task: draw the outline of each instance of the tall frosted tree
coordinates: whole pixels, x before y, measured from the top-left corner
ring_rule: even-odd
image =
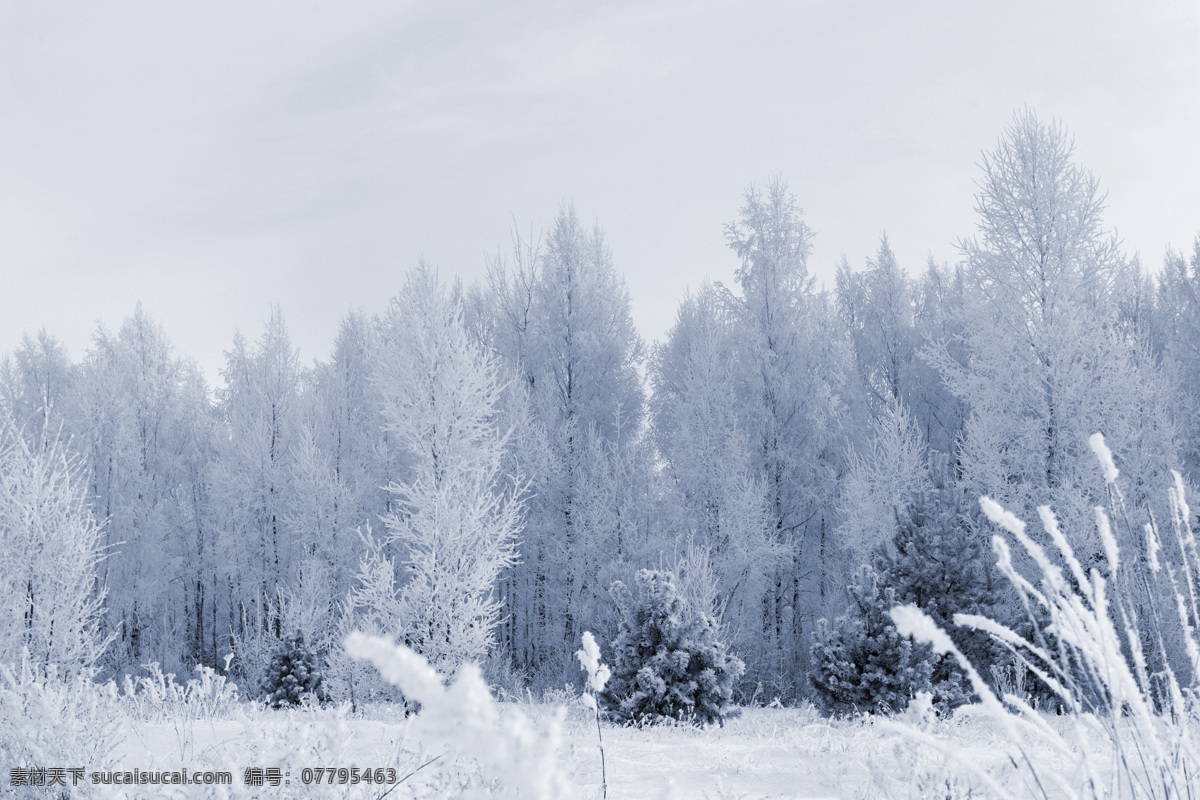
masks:
[[[0,411],[6,411],[25,438],[35,446],[70,430],[59,430],[77,421],[75,410],[71,405],[73,401],[75,373],[62,343],[43,329],[36,336],[24,335],[20,345],[14,352],[0,359]]]
[[[922,436],[911,416],[898,401],[892,401],[890,409],[874,423],[868,445],[854,453],[841,496],[842,525],[839,530],[840,536],[858,564],[871,563],[876,550],[890,542],[902,524],[922,505],[933,488],[928,468],[928,451]]]
[[[838,546],[832,535],[836,522],[836,478],[843,470],[840,441],[845,378],[849,356],[844,340],[832,334],[837,328],[829,298],[816,290],[807,266],[812,234],[785,183],[777,178],[770,183],[766,192],[748,189],[738,220],[726,226],[727,241],[742,262],[734,274],[741,291],[724,295],[735,325],[740,387],[745,429],[754,452],[755,476],[764,486],[772,539],[787,549],[790,563],[777,570],[763,607],[763,639],[772,661],[762,679],[773,691],[790,696],[807,668],[807,639],[818,616],[834,596],[831,582],[838,560]]]
[[[558,216],[547,240],[534,307],[536,324],[533,349],[528,360],[541,387],[532,397],[533,411],[547,429],[551,472],[541,476],[540,494],[547,500],[548,523],[558,529],[549,548],[549,571],[560,578],[565,605],[561,610],[562,641],[566,655],[585,629],[596,625],[589,618],[606,597],[608,582],[598,578],[604,561],[626,557],[636,522],[633,513],[619,514],[617,507],[600,508],[607,498],[591,494],[587,472],[597,466],[598,459],[636,446],[643,417],[643,392],[637,369],[643,355],[643,344],[632,323],[628,291],[614,269],[610,252],[599,229],[586,230],[571,207]],[[606,515],[613,524],[603,524]]]
[[[965,333],[967,320],[965,273],[961,265],[939,264],[930,257],[925,271],[917,281],[914,304],[914,324],[919,349],[917,358],[910,366],[910,373],[913,377],[909,409],[937,461],[943,480],[953,482],[958,474],[959,450],[966,414],[965,402],[946,386],[936,365],[928,357],[932,351],[944,352],[953,360],[961,363],[966,361]]]
[[[268,657],[273,642],[283,635],[283,622],[279,613],[280,598],[300,556],[299,544],[286,523],[294,507],[291,477],[295,445],[299,435],[299,361],[280,310],[275,308],[257,343],[251,344],[238,332],[222,373],[226,385],[218,392],[221,435],[218,466],[214,473],[215,518],[220,528],[227,595],[228,629],[238,638],[242,667],[254,680]]]
[[[872,447],[863,435],[876,424],[893,416],[898,402],[922,434],[941,473],[957,455],[958,439],[964,420],[962,401],[946,388],[939,373],[922,356],[929,345],[943,347],[960,361],[963,353],[965,282],[963,270],[929,261],[924,273],[912,279],[900,268],[885,233],[876,254],[868,259],[864,269],[855,273],[844,258],[836,274],[838,313],[853,346],[855,372],[849,412],[862,423],[855,426],[861,433],[850,437],[855,448]]]
[[[1190,259],[1182,253],[1168,251],[1158,282],[1152,326],[1152,343],[1155,353],[1174,375],[1177,388],[1176,403],[1183,412],[1184,464],[1194,481],[1200,481],[1200,236],[1196,237]]]
[[[77,439],[89,466],[89,497],[95,514],[103,523],[105,550],[101,579],[107,586],[105,625],[116,636],[108,655],[115,667],[128,669],[152,660],[176,669],[181,662],[201,658],[213,662],[211,608],[205,608],[214,587],[210,582],[216,534],[206,526],[207,461],[210,457],[207,390],[195,364],[176,356],[164,331],[139,305],[114,334],[100,326],[78,372],[76,403],[83,423]]]
[[[390,433],[384,427],[383,398],[372,376],[377,336],[371,320],[363,312],[353,312],[343,317],[330,359],[316,364],[302,377],[300,427],[289,474],[296,499],[286,513],[287,528],[298,544],[301,555],[290,577],[285,606],[285,625],[304,634],[306,643],[322,655],[339,646],[342,628],[351,621],[344,619],[344,602],[356,579],[364,546],[357,531],[369,526],[378,531],[394,497],[386,488],[398,475],[398,465],[405,457],[389,444]]]
[[[615,625],[615,611],[607,597],[607,585],[646,537],[646,479],[650,468],[644,428],[644,395],[638,370],[645,349],[631,319],[629,293],[613,267],[612,256],[599,229],[586,230],[572,207],[561,211],[542,247],[519,240],[511,266],[493,265],[489,282],[488,339],[522,388],[530,419],[513,444],[531,482],[520,564],[504,578],[511,616],[504,635],[517,667],[547,676],[553,673],[574,677],[577,670],[571,658],[583,630]]]
[[[899,265],[885,233],[876,254],[868,259],[865,270],[854,274],[844,260],[836,275],[838,311],[851,336],[858,378],[858,391],[852,393],[865,398],[869,417],[874,418],[889,414],[891,406],[897,402],[909,403],[914,390],[912,371],[917,358],[918,341],[915,323],[912,283]]]
[[[717,289],[707,284],[683,299],[674,325],[663,342],[654,347],[650,365],[651,407],[655,445],[663,463],[661,525],[676,535],[675,549],[684,556],[684,567],[677,569],[685,589],[691,589],[701,608],[715,618],[732,650],[745,660],[751,677],[759,675],[769,654],[764,652],[762,632],[764,600],[788,552],[773,534],[767,513],[769,503],[739,401],[739,369],[733,320]],[[700,578],[707,578],[707,585],[692,586]]]
[[[464,326],[461,300],[439,285],[435,274],[423,265],[410,275],[404,288],[380,320],[376,380],[383,396],[385,425],[409,459],[410,467],[403,481],[389,486],[399,505],[386,519],[386,540],[369,539],[356,598],[380,628],[421,653],[442,670],[452,670],[466,661],[486,657],[501,610],[496,583],[501,572],[513,563],[520,520],[521,476],[506,476],[503,471],[508,430],[497,410],[504,384],[496,359],[470,340]],[[386,546],[395,544],[396,558],[389,558]]]
[[[984,155],[977,205],[979,235],[962,243],[974,322],[967,332],[967,350],[956,359],[944,345],[930,354],[946,383],[969,407],[961,456],[963,480],[973,494],[989,494],[1028,519],[1042,503],[1054,507],[1085,558],[1102,558],[1088,515],[1104,490],[1086,441],[1091,432],[1102,431],[1117,455],[1151,486],[1175,458],[1174,424],[1156,395],[1163,390],[1163,379],[1141,343],[1121,334],[1111,290],[1128,267],[1119,252],[1117,240],[1102,225],[1103,197],[1092,174],[1073,162],[1071,141],[1061,125],[1043,123],[1029,110],[1018,113],[994,150]]]

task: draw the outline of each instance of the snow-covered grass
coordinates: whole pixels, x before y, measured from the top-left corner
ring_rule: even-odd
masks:
[[[421,714],[405,717],[402,709],[380,704],[353,714],[341,707],[275,710],[242,699],[210,717],[179,712],[148,716],[125,696],[101,692],[76,712],[62,703],[50,707],[54,717],[38,728],[44,744],[52,725],[68,730],[102,732],[101,756],[76,749],[70,741],[31,762],[43,766],[83,766],[89,770],[219,770],[231,773],[232,786],[89,787],[77,796],[133,798],[454,798],[467,796],[512,797],[491,764],[461,752],[463,742],[447,735],[447,715],[434,725]],[[989,781],[1011,796],[1031,796],[1024,766],[1010,761],[1013,743],[1000,723],[981,714],[961,713],[949,721],[932,717],[915,704],[899,726],[868,716],[845,719],[826,719],[815,708],[748,708],[722,726],[619,727],[603,722],[608,798],[727,800],[738,798],[947,798],[996,796],[986,786]],[[593,713],[581,696],[562,689],[549,703],[531,699],[496,702],[488,722],[498,732],[511,731],[525,719],[540,738],[558,724],[553,769],[563,777],[566,797],[597,800],[602,796],[602,775]],[[1103,728],[1086,719],[1038,713],[1039,724],[1099,760],[1109,748]],[[399,785],[341,784],[303,785],[304,768],[393,768]],[[1042,779],[1074,786],[1079,778],[1077,753],[1034,753]],[[254,787],[243,782],[246,767],[277,768],[287,785]],[[53,797],[46,789],[29,789],[28,797]],[[73,740],[94,748],[98,735]],[[24,762],[6,758],[4,782],[10,765]],[[1049,796],[1072,796],[1058,789]],[[29,720],[17,724],[29,732]]]
[[[432,734],[419,715],[407,717],[382,705],[357,716],[338,709],[272,710],[244,702],[231,714],[210,719],[192,718],[183,722],[184,751],[175,721],[146,721],[120,698],[114,707],[108,770],[223,770],[232,773],[232,787],[192,786],[88,789],[94,796],[140,798],[205,798],[209,797],[450,798],[466,796],[511,796],[476,759],[454,754],[441,734]],[[980,783],[970,773],[895,732],[882,730],[871,717],[831,721],[810,708],[752,708],[723,726],[604,727],[608,797],[661,800],[812,797],[869,798],[979,795]],[[601,767],[592,712],[576,697],[564,710],[556,760],[566,781],[566,797],[594,800],[602,795]],[[974,762],[1003,775],[1007,767],[996,727],[987,720],[927,721],[926,733],[954,746]],[[392,768],[403,782],[385,795],[392,786],[375,784],[302,786],[301,777],[304,767]],[[557,706],[528,701],[497,704],[501,721],[523,716],[540,727],[561,716]],[[279,786],[247,787],[243,780],[246,767],[279,768],[292,783]],[[45,789],[32,789],[29,797],[53,797]],[[69,765],[101,769],[94,761]]]
[[[1051,547],[1043,547],[1028,534],[1024,522],[986,496],[979,501],[985,515],[1019,545],[1040,574],[1031,580],[1016,569],[1007,539],[998,535],[993,539],[1000,570],[1018,591],[1034,631],[1028,637],[985,617],[958,614],[956,624],[987,632],[1045,684],[1064,712],[1065,725],[1049,725],[1022,695],[994,693],[943,631],[917,607],[903,606],[890,611],[899,631],[931,644],[936,652],[953,654],[968,675],[981,701],[968,710],[994,721],[1003,732],[1002,745],[1018,773],[1016,780],[1002,783],[981,769],[975,772],[997,796],[1171,798],[1196,796],[1200,789],[1200,741],[1195,691],[1200,669],[1200,637],[1195,630],[1200,613],[1200,554],[1182,477],[1176,472],[1169,493],[1172,536],[1164,538],[1152,514],[1144,526],[1145,543],[1140,551],[1122,553],[1111,518],[1125,522],[1125,542],[1136,541],[1111,453],[1098,432],[1090,440],[1108,487],[1111,508],[1095,507],[1095,525],[1104,549],[1103,567],[1084,568],[1050,508],[1041,505],[1037,511]],[[928,737],[915,727],[888,726],[953,757],[955,749]],[[1179,554],[1169,561],[1159,555],[1164,551]],[[1181,649],[1188,658],[1171,657]]]
[[[0,745],[6,766],[81,767],[91,771],[223,771],[233,778],[230,786],[82,786],[71,796],[127,798],[431,798],[515,796],[514,785],[524,785],[523,800],[549,787],[564,797],[594,799],[604,795],[604,777],[596,739],[596,717],[583,696],[565,688],[542,700],[492,700],[469,669],[448,686],[415,660],[396,662],[396,650],[360,639],[353,651],[410,674],[401,678],[408,695],[424,698],[423,712],[406,717],[402,708],[378,704],[351,714],[348,708],[318,707],[276,710],[238,698],[229,685],[206,673],[183,688],[162,674],[131,682],[123,695],[113,686],[57,684],[31,675],[9,675],[0,690],[5,713],[0,720]],[[749,708],[723,726],[698,728],[688,724],[622,728],[603,722],[608,798],[639,798],[894,797],[978,794],[980,782],[963,769],[869,717],[829,721],[811,707],[799,708]],[[950,744],[976,764],[1003,776],[1007,768],[997,728],[989,719],[917,720],[928,737]],[[347,785],[336,772],[333,784],[304,785],[305,769],[393,769],[396,783]],[[245,781],[246,768],[278,769],[282,785],[248,786]],[[53,797],[45,788],[6,788],[17,796]]]

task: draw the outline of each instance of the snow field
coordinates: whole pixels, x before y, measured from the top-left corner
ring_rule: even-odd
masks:
[[[851,798],[979,796],[983,787],[970,771],[869,717],[830,721],[810,708],[750,708],[722,727],[661,726],[650,728],[604,726],[609,798],[693,798],[719,800],[742,798]],[[402,778],[440,754],[441,759],[415,772],[389,794],[387,798],[448,798],[487,789],[477,764],[468,759],[431,750],[422,741],[420,715],[403,719],[395,709],[380,705],[353,717],[332,709],[272,710],[245,704],[229,719],[144,722],[127,716],[120,721],[120,741],[111,753],[112,769],[228,770],[235,784],[226,794],[211,786],[155,787],[153,791],[109,791],[109,797],[379,798],[390,786],[300,786],[300,770],[306,767],[393,767]],[[925,731],[954,749],[963,761],[985,769],[1006,784],[1014,777],[1002,740],[989,719],[967,719],[925,723]],[[601,798],[600,759],[589,711],[577,700],[569,704],[559,758],[570,778],[574,798]],[[245,767],[278,767],[292,774],[288,786],[253,788],[242,784]],[[502,704],[502,714],[517,711],[539,722],[551,718],[554,706],[530,702]],[[491,785],[496,796],[506,796],[502,786]]]

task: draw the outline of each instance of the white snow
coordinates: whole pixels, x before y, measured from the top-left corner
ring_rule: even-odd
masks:
[[[980,791],[981,783],[963,767],[868,718],[830,721],[809,708],[750,708],[722,727],[604,728],[609,797],[636,800],[643,798],[851,798],[919,795],[941,788],[957,796]],[[421,738],[419,716],[407,718],[383,705],[349,718],[331,709],[270,711],[247,706],[238,719],[146,723],[126,717],[120,722],[121,742],[112,755],[113,769],[176,770],[228,769],[234,776],[234,797],[311,797],[377,798],[389,787],[376,785],[304,787],[299,783],[303,767],[392,767],[402,778],[442,752]],[[572,798],[600,798],[600,760],[591,713],[576,699],[569,706],[559,759],[570,777]],[[996,728],[989,720],[965,717],[961,720],[926,720],[923,732],[952,747],[963,759],[1003,776],[1009,768]],[[458,797],[479,783],[479,765],[447,756],[418,771],[388,795],[388,799]],[[245,767],[279,767],[290,773],[287,786],[254,788],[243,786]],[[116,797],[217,797],[209,787],[186,786],[112,794]],[[503,704],[502,715],[517,713],[544,723],[556,709],[537,703]]]

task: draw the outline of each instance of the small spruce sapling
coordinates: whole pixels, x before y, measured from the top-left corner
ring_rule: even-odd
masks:
[[[966,514],[961,514],[949,491],[941,494],[943,511],[934,513],[927,502],[918,504],[897,518],[897,530],[890,543],[880,549],[875,560],[880,582],[894,590],[894,603],[913,604],[925,611],[944,629],[953,630],[952,637],[976,665],[990,666],[1003,661],[1003,650],[986,635],[972,631],[954,630],[950,623],[956,613],[990,613],[993,600],[988,585],[988,569],[981,535],[974,530]],[[945,713],[971,701],[972,693],[964,674],[952,657],[933,656],[931,679],[931,689],[939,711]]]
[[[599,647],[590,631],[584,631],[582,638],[582,648],[576,654],[581,663],[581,668],[588,673],[587,687],[589,691],[583,693],[582,698],[584,704],[592,710],[595,716],[602,768],[602,797],[607,797],[606,765],[600,723],[600,713],[594,694],[603,691],[611,673],[607,664],[601,663]]]
[[[878,573],[870,565],[863,565],[855,574],[848,589],[853,606],[852,613],[839,618],[833,627],[824,619],[820,621],[812,649],[814,668],[810,679],[821,703],[831,713],[891,711],[896,712],[904,709],[917,692],[929,691],[932,656],[928,645],[915,645],[899,632],[887,612],[896,604],[895,593],[891,587],[881,587]]]
[[[320,700],[324,698],[323,677],[317,666],[316,655],[305,645],[303,634],[297,633],[290,637],[277,648],[272,657],[262,684],[268,704],[276,708],[301,705],[305,696],[310,695]]]
[[[701,610],[693,608],[676,586],[673,573],[641,569],[636,576],[636,593],[631,593],[621,582],[614,583],[611,590],[621,614],[619,634],[614,646],[615,662],[611,678],[600,698],[612,717],[624,723],[653,723],[686,720],[701,724],[721,722],[732,713],[732,689],[744,671],[743,661],[727,653],[724,644],[718,640],[716,622]]]

